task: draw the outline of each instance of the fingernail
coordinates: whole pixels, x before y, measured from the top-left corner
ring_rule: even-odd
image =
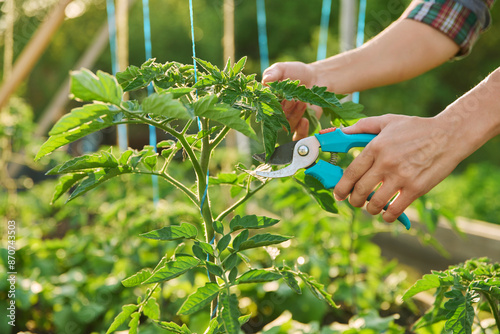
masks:
[[[344,200],[340,198],[337,194],[333,193],[334,197],[336,201],[341,201]]]

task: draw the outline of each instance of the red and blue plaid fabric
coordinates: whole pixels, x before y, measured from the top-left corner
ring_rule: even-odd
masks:
[[[409,14],[406,18],[411,19],[427,24],[449,36],[460,48],[457,57],[464,56],[469,53],[479,36],[487,27],[483,27],[476,14],[472,11],[458,2],[451,0],[426,0],[416,6]],[[496,0],[483,0],[490,10]]]

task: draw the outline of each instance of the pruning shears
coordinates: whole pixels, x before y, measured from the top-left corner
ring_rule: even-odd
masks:
[[[272,178],[279,178],[293,176],[299,169],[305,169],[305,174],[312,176],[321,182],[325,188],[332,189],[336,186],[343,174],[343,169],[336,165],[334,161],[327,162],[318,158],[320,149],[325,152],[331,152],[333,158],[338,153],[347,153],[351,148],[358,147],[364,147],[377,135],[369,134],[344,134],[340,129],[332,128],[322,130],[317,134],[303,139],[285,144],[277,147],[267,163],[273,165],[289,165],[285,167],[274,171],[256,171],[257,176]],[[411,223],[407,216],[403,213],[397,219],[404,225],[407,230],[411,228]],[[257,154],[252,157],[261,162],[265,162],[265,153],[263,154]],[[375,192],[372,192],[368,198],[369,201]],[[383,208],[386,210],[390,203]]]

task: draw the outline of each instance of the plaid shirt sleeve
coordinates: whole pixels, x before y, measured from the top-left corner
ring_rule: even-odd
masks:
[[[455,57],[464,56],[468,54],[481,33],[487,29],[490,23],[490,18],[489,11],[496,0],[425,0],[420,3],[408,14],[407,18],[425,23],[447,35],[461,48]]]

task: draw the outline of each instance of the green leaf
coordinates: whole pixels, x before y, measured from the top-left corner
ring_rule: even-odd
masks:
[[[219,294],[220,288],[217,283],[207,282],[204,287],[199,287],[196,292],[190,295],[182,305],[180,309],[176,314],[183,315],[188,315],[196,312],[209,305],[212,300]]]
[[[240,251],[247,249],[266,246],[270,245],[279,244],[292,238],[290,237],[272,234],[268,233],[263,234],[258,234],[253,236],[249,239],[241,243],[238,249]]]
[[[269,83],[268,85],[275,94],[289,100],[297,99],[298,100],[325,108],[342,107],[342,105],[334,93],[328,92],[326,87],[322,87],[314,86],[309,89],[300,84],[299,80],[293,81],[288,79],[283,81]]]
[[[215,177],[210,177],[209,180],[209,185],[229,184],[233,184],[233,185],[238,183],[238,175],[234,173],[220,173]]]
[[[221,315],[226,333],[231,334],[238,334],[240,331],[240,327],[239,318],[240,314],[238,306],[238,300],[235,294],[228,295],[227,293],[223,292],[220,297],[220,301],[222,305]]]
[[[128,325],[129,327],[129,334],[136,334],[138,333],[138,329],[140,318],[141,313],[140,312],[136,312],[131,315],[131,320]]]
[[[123,286],[128,287],[132,287],[137,286],[141,284],[151,277],[152,273],[149,269],[143,269],[141,270],[135,274],[123,280],[122,281]]]
[[[298,282],[295,277],[295,275],[291,272],[287,270],[280,270],[280,273],[286,284],[294,291],[298,294],[301,294],[302,292]]]
[[[213,245],[205,242],[198,241],[194,242],[206,253],[210,254],[210,255],[214,256],[214,250]]]
[[[100,104],[88,104],[78,108],[74,109],[69,113],[60,118],[52,128],[49,133],[49,136],[52,136],[65,133],[79,127],[84,124],[101,119],[101,117],[109,114],[110,113],[117,113],[119,110],[108,105],[98,103]]]
[[[152,155],[144,158],[143,161],[144,165],[151,171],[154,171],[154,169],[157,163],[158,157],[157,155]]]
[[[113,76],[99,70],[96,75],[86,69],[82,69],[79,71],[74,71],[70,72],[71,78],[70,90],[72,97],[84,101],[98,101],[107,103],[111,103],[119,106],[122,100],[123,90],[116,80]]]
[[[197,231],[196,227],[187,223],[183,223],[179,226],[167,226],[160,229],[155,230],[145,233],[139,235],[141,236],[150,239],[167,241],[183,239],[194,239],[197,235]]]
[[[227,271],[228,270],[232,270],[232,268],[234,268],[238,262],[238,255],[235,253],[231,253],[223,262],[223,264]]]
[[[144,304],[143,309],[144,316],[145,315],[152,320],[156,320],[159,319],[160,315],[160,309],[159,305],[154,297],[152,297]]]
[[[341,118],[344,120],[358,120],[366,116],[361,112],[364,110],[364,106],[360,104],[350,101],[342,103],[342,108],[324,108],[323,112],[324,111],[326,115],[331,117],[333,121],[336,117]]]
[[[217,103],[218,99],[216,95],[206,95],[193,103],[194,112],[196,116],[203,117],[216,121],[245,135],[253,139],[259,141],[254,131],[248,123],[245,120],[241,119],[241,112],[226,104],[221,103]]]
[[[105,151],[98,152],[100,153],[86,155],[74,158],[60,165],[55,167],[46,173],[50,175],[66,173],[75,172],[88,169],[101,168],[111,168],[118,167],[118,162],[116,158],[110,153]]]
[[[242,229],[257,229],[266,228],[278,224],[279,220],[263,216],[249,215],[242,217],[238,215],[231,220],[230,225],[231,232],[233,232]]]
[[[35,158],[37,160],[46,155],[63,146],[82,138],[91,133],[104,129],[113,125],[114,123],[113,114],[117,114],[117,111],[112,111],[109,106],[105,105],[91,104],[74,110],[68,115],[64,117],[59,121],[55,125],[48,140],[41,146]]]
[[[315,279],[304,273],[300,273],[299,275],[308,288],[313,294],[314,296],[320,300],[324,300],[328,302],[329,305],[335,308],[339,308],[338,307],[333,300],[331,294],[326,291],[323,284],[318,283]]]
[[[249,233],[250,232],[246,229],[244,230],[234,238],[232,247],[237,251],[238,250],[239,250],[241,244],[248,239]]]
[[[229,244],[231,240],[231,236],[229,233],[228,235],[224,235],[218,242],[217,245],[217,249],[220,255],[225,249],[226,249]]]
[[[413,296],[420,292],[429,290],[440,286],[440,281],[438,275],[432,274],[426,274],[411,287],[407,290],[403,296],[403,300],[407,300]]]
[[[190,120],[195,116],[178,100],[173,98],[173,94],[168,92],[164,92],[166,93],[153,94],[144,99],[142,103],[142,108],[144,112],[152,116],[160,116],[169,118],[174,119],[179,119]]]
[[[121,324],[122,325],[138,308],[138,305],[128,304],[129,305],[124,305],[122,306],[122,310],[114,319],[114,320],[108,329],[106,333],[107,334],[109,334],[117,330]]]
[[[63,175],[63,176],[59,178],[59,181],[55,189],[55,190],[51,203],[52,204],[58,199],[67,191],[77,183],[88,175],[81,173],[75,173],[73,174]]]
[[[68,200],[68,202],[85,193],[112,178],[122,174],[130,173],[132,171],[127,167],[118,167],[116,168],[104,169],[93,172],[88,173],[87,176],[77,187],[71,194]]]
[[[199,265],[200,261],[194,257],[186,255],[178,256],[176,259],[165,263],[162,267],[155,271],[150,278],[142,284],[148,284],[167,281],[177,277],[183,274],[189,270]]]
[[[257,283],[268,282],[278,280],[283,276],[278,273],[273,271],[262,269],[253,269],[244,273],[236,279],[236,284],[251,283]]]
[[[212,225],[214,229],[215,232],[218,233],[222,235],[224,234],[224,227],[222,223],[223,222],[218,221],[214,221]]]
[[[190,334],[192,333],[184,324],[182,327],[173,322],[169,322],[154,320],[154,323],[159,327],[167,330],[177,334]]]
[[[201,260],[204,261],[208,260],[207,259],[207,253],[203,251],[203,249],[198,245],[200,244],[194,243],[192,247],[192,251],[195,256],[196,257]]]
[[[222,277],[223,273],[223,272],[222,268],[215,264],[207,261],[205,264],[207,268],[208,271],[212,274],[217,276]]]
[[[448,319],[445,325],[445,329],[451,331],[455,334],[472,334],[472,328],[475,313],[472,304],[479,301],[479,296],[476,292],[466,291],[465,297],[460,290],[451,290],[446,293],[445,296],[450,299],[444,304],[445,309],[449,310]]]
[[[312,176],[310,175],[306,175],[303,171],[298,173],[294,175],[295,180],[312,196],[321,207],[324,210],[331,213],[339,213],[331,190],[326,189],[321,182]]]
[[[266,162],[273,152],[274,152],[277,140],[278,132],[283,130],[283,127],[289,127],[288,122],[283,114],[274,114],[276,113],[269,114],[263,112],[261,117],[262,119],[262,131],[265,153],[266,151]],[[260,106],[265,106],[269,108],[267,105],[263,104]]]
[[[247,57],[246,56],[242,58],[233,66],[232,70],[232,74],[233,76],[238,74],[242,71],[246,64]]]
[[[232,269],[231,268],[230,274],[229,272],[228,278],[231,283],[234,283],[236,279],[238,274],[238,270],[236,266]],[[231,256],[234,255],[236,254],[231,254]]]

